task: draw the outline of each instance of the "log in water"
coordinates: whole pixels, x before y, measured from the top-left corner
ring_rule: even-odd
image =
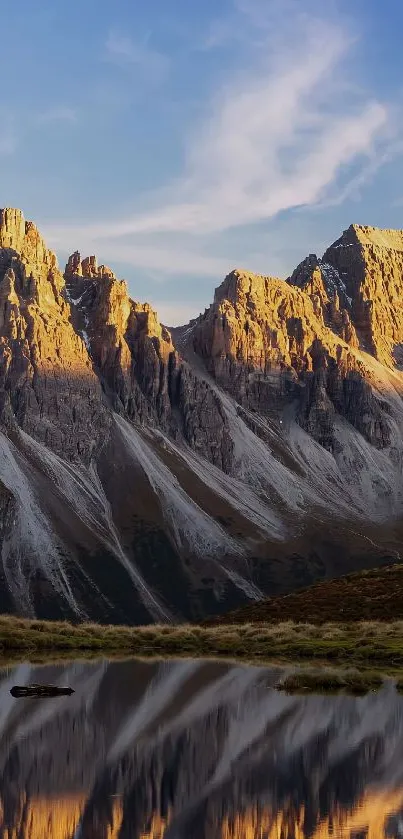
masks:
[[[15,686],[10,689],[11,695],[16,698],[31,697],[44,697],[44,698],[68,695],[71,695],[75,691],[70,687],[64,687],[52,685],[32,684],[33,685]]]

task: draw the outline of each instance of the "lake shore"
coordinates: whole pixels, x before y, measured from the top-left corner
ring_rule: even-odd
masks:
[[[88,654],[137,656],[144,657],[182,657],[225,658],[262,663],[275,660],[316,661],[337,665],[364,667],[403,668],[403,621],[382,622],[368,621],[341,624],[329,623],[316,626],[306,623],[285,622],[274,624],[254,624],[207,626],[185,625],[154,625],[138,627],[96,625],[89,623],[76,624],[26,619],[2,615],[0,619],[0,657],[4,659],[36,656],[48,653],[77,655]]]

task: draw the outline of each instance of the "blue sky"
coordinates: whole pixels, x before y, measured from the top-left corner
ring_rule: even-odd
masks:
[[[165,324],[183,323],[210,304],[214,289],[234,266],[285,277],[308,252],[321,253],[351,222],[403,228],[403,52],[401,48],[403,5],[399,0],[326,0],[131,0],[52,0],[3,2],[2,68],[0,142],[1,206],[16,206],[38,224],[63,265],[68,254],[79,248],[83,256],[94,253],[128,281],[132,297],[152,302]]]

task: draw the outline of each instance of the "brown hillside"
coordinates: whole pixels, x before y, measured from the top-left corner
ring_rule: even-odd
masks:
[[[317,584],[289,595],[264,600],[231,612],[214,620],[214,623],[227,624],[275,622],[289,621],[318,624],[326,622],[344,622],[373,620],[380,621],[403,620],[403,563],[391,566],[350,575]]]

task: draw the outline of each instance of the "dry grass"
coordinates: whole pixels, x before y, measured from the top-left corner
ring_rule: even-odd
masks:
[[[46,652],[57,653],[123,654],[145,656],[176,656],[228,658],[267,661],[277,658],[331,661],[337,663],[399,667],[403,666],[403,620],[388,623],[371,621],[317,625],[291,622],[209,626],[177,625],[154,625],[139,627],[102,626],[89,623],[74,625],[67,622],[52,622],[28,620],[7,616],[0,616],[0,656],[19,655],[38,655]]]
[[[322,669],[308,670],[301,669],[289,674],[276,685],[277,689],[290,694],[322,693],[329,694],[345,693],[360,696],[364,695],[370,691],[376,691],[381,688],[384,680],[381,674],[377,672],[350,670],[330,670]]]

